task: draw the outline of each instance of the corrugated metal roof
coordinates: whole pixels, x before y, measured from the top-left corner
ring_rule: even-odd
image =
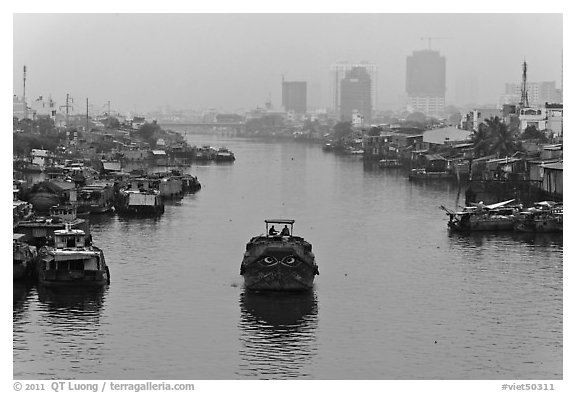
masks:
[[[542,167],[546,169],[559,170],[563,170],[563,162],[558,162],[556,163],[542,164]]]
[[[439,160],[446,161],[446,158],[439,154],[427,154],[429,155],[425,155],[426,159],[430,161],[435,161]]]

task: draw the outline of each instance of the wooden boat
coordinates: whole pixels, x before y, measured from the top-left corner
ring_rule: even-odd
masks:
[[[73,287],[96,288],[109,284],[110,280],[109,268],[106,264],[103,251],[91,244],[91,240],[87,237],[84,231],[79,229],[73,229],[67,224],[65,229],[54,231],[54,238],[45,246],[39,249],[38,268],[38,282],[42,285],[49,287]]]
[[[77,214],[96,214],[108,212],[113,208],[114,202],[114,189],[110,185],[101,183],[99,184],[93,184],[82,187],[78,190],[76,203],[77,207]]]
[[[537,232],[542,233],[563,232],[563,204],[554,202],[544,201],[533,204],[535,206],[516,214],[514,222],[514,230],[521,232]]]
[[[37,248],[24,242],[23,243],[23,238],[27,235],[18,233],[13,233],[13,280],[19,280],[31,277],[35,260],[37,255]]]
[[[163,173],[157,173],[149,176],[146,180],[148,185],[144,187],[158,190],[160,197],[164,200],[181,199],[183,196],[183,184],[181,176],[175,176],[170,172]]]
[[[222,147],[217,151],[214,159],[218,162],[231,162],[235,160],[235,156],[233,152],[228,149],[224,147]]]
[[[203,145],[203,146],[196,148],[196,154],[195,159],[201,161],[207,161],[214,160],[216,155],[217,151],[216,149],[208,145]]]
[[[182,188],[184,193],[192,193],[197,191],[201,189],[201,185],[196,176],[193,176],[189,174],[185,174],[181,176],[182,184]]]
[[[181,183],[182,193],[192,193],[197,191],[202,187],[196,176],[192,176],[191,174],[183,174],[180,170],[176,170],[172,169],[171,172],[171,176],[179,179]]]
[[[322,150],[326,152],[330,152],[334,151],[334,145],[331,143],[327,143],[323,145]]]
[[[511,204],[515,199],[501,202],[490,205],[484,205],[482,202],[465,207],[462,211],[454,212],[447,209],[443,206],[440,207],[447,212],[450,218],[448,224],[449,229],[462,232],[475,231],[512,231],[514,228],[515,215],[520,211],[520,206]]]
[[[428,171],[421,168],[412,169],[408,175],[409,180],[427,180],[448,179],[452,179],[454,176],[450,172],[444,171]]]
[[[115,209],[118,214],[123,215],[146,216],[154,216],[164,214],[164,204],[158,190],[150,189],[146,190],[140,189],[121,189],[119,192],[115,202]]]
[[[245,288],[249,290],[268,291],[297,291],[308,290],[312,288],[315,275],[319,274],[318,267],[316,263],[311,244],[300,237],[293,235],[293,228],[294,220],[288,219],[265,219],[266,229],[266,234],[253,237],[246,245],[246,250],[241,265],[240,274],[243,275]],[[283,230],[280,234],[274,229],[274,224],[285,225]]]
[[[89,221],[77,217],[76,212],[76,207],[72,205],[60,205],[49,208],[49,216],[37,216],[25,221],[19,221],[15,227],[14,232],[21,233],[27,236],[22,240],[27,243],[39,247],[44,245],[47,239],[54,236],[54,231],[64,229],[67,223],[74,229],[82,229],[88,236],[90,232]]]
[[[402,163],[397,159],[383,159],[378,162],[378,166],[381,168],[400,168],[402,167]]]

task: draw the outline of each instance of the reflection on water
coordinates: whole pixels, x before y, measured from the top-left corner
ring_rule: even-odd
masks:
[[[315,292],[309,291],[302,293],[256,293],[245,290],[240,297],[241,318],[239,323],[241,344],[240,353],[239,376],[263,379],[310,378],[303,370],[305,365],[309,365],[313,356],[317,352],[315,332],[318,324],[318,310]]]
[[[15,322],[21,319],[29,306],[29,302],[31,294],[32,287],[32,283],[28,281],[13,281],[13,321]]]
[[[33,324],[24,324],[14,323],[14,330],[21,333],[14,339],[14,356],[15,362],[21,361],[20,370],[13,375],[17,378],[63,378],[95,379],[98,372],[88,365],[100,362],[105,355],[106,340],[101,330],[101,317],[105,301],[107,289],[86,291],[81,289],[61,291],[55,291],[39,285],[35,287],[37,292],[38,302],[35,308],[29,312],[34,313]],[[34,342],[29,342],[24,339],[30,333],[40,339]],[[31,350],[34,356],[29,356]]]
[[[478,247],[491,242],[496,242],[500,244],[505,243],[518,243],[531,246],[544,247],[551,247],[562,250],[563,244],[563,233],[533,233],[511,232],[473,232],[467,233],[453,232],[449,232],[450,241],[453,245]]]
[[[37,290],[40,303],[44,305],[47,311],[58,311],[57,315],[50,312],[50,316],[67,318],[71,317],[73,318],[79,315],[84,316],[98,317],[101,313],[105,298],[107,287],[103,288],[87,290],[83,288],[66,288],[63,290],[56,288],[49,288],[39,285]]]

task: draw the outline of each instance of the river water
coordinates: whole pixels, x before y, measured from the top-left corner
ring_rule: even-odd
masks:
[[[438,205],[453,208],[464,200],[456,185],[412,183],[401,171],[365,170],[361,159],[324,153],[319,146],[293,142],[276,142],[187,134],[190,144],[229,147],[238,157],[233,164],[193,164],[187,171],[199,177],[203,189],[167,206],[160,218],[123,218],[113,215],[90,217],[93,242],[103,248],[111,271],[111,285],[97,294],[47,292],[34,286],[14,285],[13,338],[13,376],[17,379],[180,379],[207,380],[254,379],[365,379],[369,380],[432,379],[562,379],[563,339],[563,236],[506,234],[450,235],[446,229],[447,217]],[[294,218],[294,232],[312,243],[320,272],[312,292],[301,295],[260,295],[244,292],[239,269],[246,241],[263,231],[265,218]]]

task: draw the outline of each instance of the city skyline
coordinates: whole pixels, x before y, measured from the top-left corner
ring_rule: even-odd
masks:
[[[274,108],[281,108],[281,78],[308,82],[308,108],[331,108],[330,65],[342,61],[352,63],[369,62],[378,68],[376,91],[378,99],[376,110],[400,107],[406,98],[405,67],[406,58],[415,51],[430,48],[446,58],[446,105],[455,105],[457,96],[476,96],[479,104],[496,104],[506,84],[518,82],[521,77],[521,64],[525,59],[529,66],[528,81],[555,81],[558,88],[562,88],[562,14],[13,14],[13,95],[22,96],[22,69],[25,64],[28,69],[26,92],[28,102],[40,96],[52,98],[61,107],[68,92],[75,100],[75,106],[83,107],[87,97],[96,106],[105,107],[110,100],[113,111],[132,112],[154,111],[168,106],[178,109],[214,108],[230,112],[262,106],[270,99]],[[474,84],[462,82],[475,80],[476,92],[461,91]]]

